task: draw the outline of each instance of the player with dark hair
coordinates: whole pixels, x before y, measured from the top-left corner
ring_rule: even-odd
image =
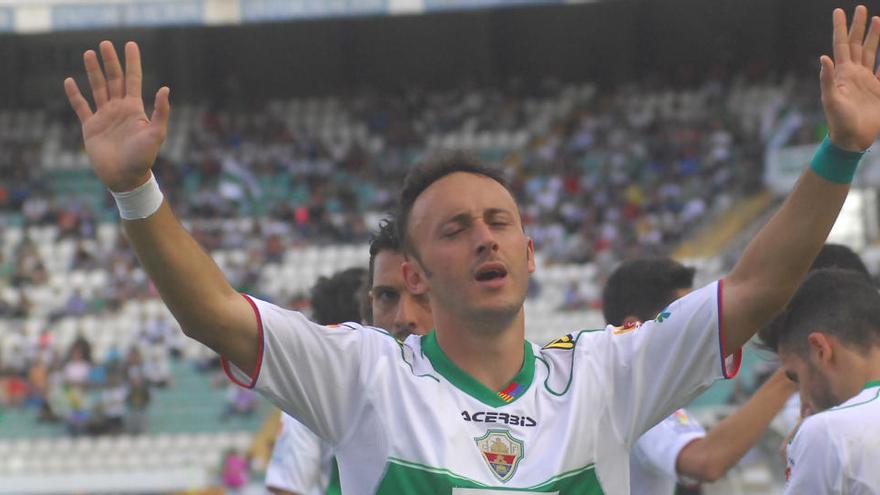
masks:
[[[820,251],[810,269],[811,272],[817,270],[828,268],[835,268],[852,270],[865,276],[868,281],[872,280],[871,275],[860,256],[847,246],[839,244],[830,243],[826,243]]]
[[[843,204],[859,159],[880,133],[880,83],[873,71],[880,19],[874,17],[870,34],[863,42],[867,11],[859,6],[850,33],[843,10],[834,10],[834,59],[822,56],[820,82],[829,135],[781,208],[751,242],[729,275],[669,305],[669,316],[630,328],[571,334],[541,349],[526,341],[524,303],[529,276],[535,269],[533,243],[524,233],[517,204],[507,188],[490,175],[457,169],[456,161],[420,168],[428,179],[404,186],[399,229],[404,248],[403,278],[411,294],[428,295],[436,329],[425,336],[410,335],[403,344],[387,332],[349,322],[333,329],[317,325],[301,314],[235,292],[216,265],[178,222],[150,171],[165,135],[170,110],[167,87],[158,91],[152,120],[145,115],[141,94],[141,66],[137,44],[127,43],[125,71],[110,41],[101,43],[103,70],[94,51],[85,53],[85,64],[96,107],[94,112],[71,77],[64,82],[69,101],[82,123],[86,151],[99,178],[114,193],[129,241],[184,333],[219,352],[233,381],[259,391],[335,447],[343,489],[352,493],[472,493],[502,487],[522,493],[628,493],[628,450],[639,436],[720,378],[736,374],[742,345],[788,301],[820,249]]]
[[[880,293],[861,273],[852,270],[822,269],[811,274],[797,291],[784,312],[774,323],[761,330],[760,337],[766,345],[778,353],[788,376],[798,384],[802,395],[817,410],[804,420],[787,449],[786,494],[818,493],[867,494],[880,493],[880,471],[877,466],[880,455],[880,426],[877,421],[880,414]]]
[[[394,221],[390,219],[385,219],[380,222],[378,230],[371,239],[366,303],[369,312],[364,312],[364,320],[369,324],[386,330],[399,340],[403,340],[412,333],[423,334],[428,332],[433,326],[430,307],[426,294],[417,295],[409,292],[403,280],[401,266],[404,260]]]
[[[340,271],[330,277],[320,277],[312,288],[310,297],[313,321],[320,324],[326,325],[350,321],[361,322],[360,306],[361,294],[364,286],[367,269],[356,267]]]
[[[720,422],[707,434],[695,419],[684,409],[680,409],[649,430],[636,441],[631,452],[630,493],[638,495],[670,495],[675,491],[676,479],[687,485],[718,480],[747,453],[796,389],[796,385],[779,370],[770,377],[741,408]],[[608,324],[618,327],[626,327],[657,318],[664,318],[665,308],[675,300],[689,293],[693,287],[694,270],[668,258],[645,258],[623,262],[609,277],[603,292],[603,312]]]
[[[672,259],[656,257],[631,260],[625,261],[611,273],[603,289],[602,298],[602,308],[605,322],[614,326],[621,326],[640,321],[647,321],[652,319],[665,307],[673,301],[682,297],[693,290],[694,269],[683,265]]]
[[[328,279],[322,277],[312,289],[313,316],[318,324],[328,324],[349,321],[364,321],[368,324],[387,329],[399,340],[411,334],[424,335],[434,326],[426,296],[415,296],[407,292],[400,269],[403,259],[392,219],[383,219],[370,242],[366,297],[360,297],[360,283],[364,270],[359,268],[348,269]],[[278,494],[310,495],[339,493],[339,478],[332,447],[290,416],[282,413],[282,431],[274,448],[272,459],[267,469],[266,484],[270,492]],[[361,303],[362,319],[357,312],[359,299]]]

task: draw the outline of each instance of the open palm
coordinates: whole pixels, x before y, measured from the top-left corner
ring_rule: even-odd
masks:
[[[94,113],[72,78],[67,78],[64,83],[68,98],[82,125],[85,148],[93,168],[101,181],[112,191],[128,191],[147,181],[153,163],[165,138],[170,110],[167,86],[157,91],[152,118],[146,116],[141,95],[142,75],[139,50],[135,43],[130,42],[125,45],[126,68],[124,73],[112,43],[105,41],[99,45],[104,66],[102,70],[95,52],[91,50],[84,53],[84,62],[96,109]]]
[[[873,17],[866,37],[867,8],[858,5],[855,12],[851,29],[847,30],[845,13],[840,9],[836,9],[833,14],[833,50],[834,60],[827,56],[822,56],[820,60],[822,66],[820,76],[823,105],[829,127],[829,135],[836,146],[853,151],[863,151],[871,145],[880,133],[880,75],[875,71],[876,55],[880,38],[880,18]]]

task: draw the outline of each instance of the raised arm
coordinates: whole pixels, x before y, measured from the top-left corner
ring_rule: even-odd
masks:
[[[784,375],[783,370],[779,369],[771,375],[745,404],[711,429],[706,436],[687,445],[679,454],[676,461],[676,469],[679,474],[703,482],[717,481],[746,454],[758,441],[775,416],[781,411],[790,395],[797,391],[797,386]]]
[[[827,56],[821,56],[820,82],[823,108],[828,122],[830,143],[825,143],[817,153],[810,168],[804,171],[793,190],[779,210],[748,245],[740,260],[724,280],[722,312],[723,343],[726,354],[731,354],[749,340],[758,329],[783,308],[799,284],[827,238],[848,193],[852,164],[874,141],[880,131],[880,81],[874,70],[880,30],[880,18],[872,17],[869,32],[865,38],[867,11],[863,5],[855,10],[852,28],[847,32],[845,12],[837,8],[833,14],[833,43],[834,60]]]
[[[166,202],[162,201],[161,206],[144,219],[122,221],[128,238],[144,268],[158,289],[161,296],[187,335],[207,345],[242,369],[251,371],[256,365],[259,343],[256,317],[247,300],[235,292],[213,261],[181,225]],[[104,67],[103,72],[96,53],[91,50],[84,53],[84,63],[95,106],[94,112],[72,78],[66,78],[64,85],[69,102],[81,121],[85,148],[94,171],[106,187],[115,193],[131,191],[147,183],[152,177],[151,169],[166,134],[170,109],[168,87],[163,87],[156,92],[153,116],[147,118],[141,94],[142,76],[139,48],[133,41],[125,45],[126,66],[124,72],[112,43],[103,40],[99,45]]]

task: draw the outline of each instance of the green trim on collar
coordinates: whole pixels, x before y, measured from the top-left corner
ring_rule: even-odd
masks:
[[[880,380],[876,380],[874,381],[870,381],[865,384],[862,390],[867,390],[867,389],[880,386]]]
[[[520,370],[514,378],[498,391],[493,391],[462,370],[447,357],[437,342],[435,331],[429,333],[421,338],[421,348],[431,363],[435,370],[455,387],[483,403],[492,407],[501,407],[515,402],[530,386],[533,380],[535,368],[535,359],[531,344],[524,340],[524,358]],[[522,391],[517,397],[513,397],[511,401],[506,401],[499,396],[499,393],[515,382],[522,387]]]

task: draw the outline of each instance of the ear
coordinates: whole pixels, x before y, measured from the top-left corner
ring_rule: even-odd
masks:
[[[419,295],[426,294],[429,288],[426,282],[426,277],[418,263],[408,259],[401,264],[401,268],[405,285],[406,285],[407,291],[414,295]]]
[[[527,237],[527,253],[528,273],[533,273],[536,268],[536,264],[534,254],[534,243],[532,238]]]
[[[829,336],[821,332],[815,331],[809,334],[807,338],[810,357],[817,365],[827,365],[833,360],[833,344]]]

